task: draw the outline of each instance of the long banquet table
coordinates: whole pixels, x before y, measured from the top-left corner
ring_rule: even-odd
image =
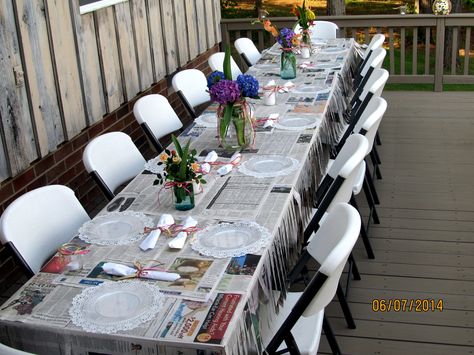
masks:
[[[301,241],[299,237],[310,215],[315,187],[326,162],[321,143],[332,141],[342,127],[336,114],[344,110],[349,90],[348,79],[357,54],[353,39],[338,39],[317,43],[310,59],[298,59],[298,73],[288,91],[277,93],[277,106],[266,106],[260,101],[251,99],[257,119],[277,113],[282,117],[286,115],[312,115],[318,118],[318,127],[304,130],[283,130],[275,128],[257,129],[255,147],[242,152],[242,162],[259,155],[278,155],[293,157],[298,163],[289,175],[263,178],[242,174],[236,166],[229,175],[219,176],[214,172],[208,175],[204,191],[196,196],[196,207],[186,213],[174,210],[170,192],[152,184],[156,176],[145,171],[134,179],[108,206],[109,210],[118,198],[131,203],[124,213],[142,212],[152,217],[154,225],[162,213],[171,213],[178,223],[188,216],[197,218],[199,228],[226,222],[253,221],[268,229],[273,238],[267,246],[240,257],[216,258],[200,255],[192,249],[188,240],[182,250],[168,249],[169,238],[162,234],[155,248],[144,252],[139,249],[140,240],[124,245],[86,245],[90,252],[82,256],[83,270],[59,273],[41,272],[36,275],[3,305],[0,311],[0,341],[38,354],[206,354],[233,354],[258,353],[262,351],[261,332],[270,323],[285,299],[285,276],[298,256]],[[137,260],[146,266],[158,261],[167,269],[179,272],[177,265],[191,267],[191,275],[177,282],[145,281],[158,285],[166,296],[163,307],[155,318],[132,329],[109,334],[87,332],[72,323],[69,310],[73,298],[85,289],[106,282],[115,282],[100,272],[100,267],[106,260],[129,265]],[[191,138],[191,144],[199,153],[214,150],[221,153],[216,136],[216,129],[195,123],[179,136],[182,143]],[[259,63],[247,72],[256,76],[262,86],[272,79],[279,85],[286,84],[279,77],[279,52],[275,45],[264,54]],[[99,215],[110,213],[106,207]],[[222,155],[219,160],[227,161]]]

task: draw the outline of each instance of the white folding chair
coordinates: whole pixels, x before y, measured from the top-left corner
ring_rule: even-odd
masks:
[[[365,50],[361,53],[361,61],[359,62],[357,67],[355,73],[360,73],[361,68],[363,67],[370,58],[372,54],[373,50],[378,49],[376,48],[381,48],[385,40],[385,35],[381,34],[375,34],[372,38],[369,44]]]
[[[197,69],[186,69],[175,74],[172,80],[172,86],[184,104],[189,113],[195,118],[199,115],[196,114],[195,107],[196,107],[210,101],[207,85],[207,80],[203,72]]]
[[[369,155],[372,152],[377,131],[383,117],[387,108],[387,101],[380,97],[373,97],[364,111],[354,128],[354,133],[358,133],[365,136],[369,143]],[[353,189],[353,196],[351,199],[351,203],[357,210],[358,207],[354,196],[357,196],[363,188],[366,196],[370,211],[369,213],[368,224],[372,218],[375,225],[380,223],[375,204],[374,195],[375,187],[373,183],[372,177],[368,171],[366,162],[364,161],[360,168],[360,170]]]
[[[160,144],[159,139],[183,127],[182,123],[171,106],[167,98],[158,94],[151,94],[142,97],[135,102],[133,110],[134,114],[137,121],[143,129],[155,148],[157,152],[163,151],[164,147]]]
[[[321,265],[316,274],[309,283],[303,292],[295,293],[289,292],[283,307],[279,312],[275,321],[271,323],[271,328],[268,332],[264,327],[262,334],[267,353],[274,354],[279,350],[284,350],[283,342],[291,353],[316,354],[318,349],[322,328],[335,355],[341,353],[334,335],[324,313],[324,309],[332,300],[339,286],[339,280],[345,265],[358,237],[360,228],[360,217],[357,211],[348,204],[341,203],[334,206],[321,223],[320,227],[311,240],[306,249],[307,254],[314,259]]]
[[[373,50],[370,57],[361,68],[361,69],[355,77],[353,81],[353,88],[357,91],[353,96],[359,95],[366,82],[372,73],[373,69],[380,69],[386,56],[386,51],[384,48],[380,47]]]
[[[208,60],[208,63],[212,71],[219,71],[223,72],[223,63],[225,55],[225,53],[223,52],[219,52],[211,55]],[[240,69],[232,57],[231,58],[231,64],[232,80],[236,80],[238,76],[242,73]]]
[[[337,32],[339,28],[335,23],[329,21],[325,21],[319,20],[314,22],[314,25],[310,27],[311,34],[311,38],[324,39],[335,39],[337,36]]]
[[[88,215],[70,188],[60,185],[50,185],[27,192],[12,202],[5,210],[0,219],[0,241],[13,252],[24,267],[26,272],[31,276],[39,272],[43,264],[54,254],[58,247],[72,239],[76,234],[80,226],[90,219]]]
[[[141,153],[128,135],[122,132],[110,132],[97,137],[90,141],[85,148],[83,155],[83,162],[87,171],[97,183],[107,197],[112,200],[115,196],[115,191],[118,187],[132,179],[144,169],[145,160]]]
[[[257,63],[261,59],[261,55],[259,51],[251,39],[245,37],[235,40],[234,45],[237,51],[241,56],[247,65],[250,67]]]

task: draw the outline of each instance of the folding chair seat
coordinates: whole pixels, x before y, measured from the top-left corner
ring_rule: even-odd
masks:
[[[19,350],[9,347],[1,343],[0,344],[0,354],[3,355],[36,355],[32,353]]]
[[[5,210],[0,219],[0,242],[14,254],[28,275],[32,276],[39,272],[44,263],[52,256],[61,245],[71,240],[76,234],[79,228],[84,223],[90,219],[87,213],[82,206],[71,189],[62,185],[50,185],[32,190],[22,195],[12,202]]]
[[[187,69],[179,72],[174,75],[172,81],[172,85],[188,111],[192,117],[197,118],[198,116],[195,110],[196,107],[210,101],[210,97],[207,86],[207,80],[203,72],[197,69]]]
[[[133,110],[134,115],[137,121],[144,130],[147,136],[150,140],[158,153],[164,150],[164,149],[159,140],[163,137],[182,128],[183,124],[182,123],[171,106],[167,98],[158,94],[150,94],[142,97],[135,102]]]
[[[115,196],[115,192],[119,187],[132,179],[144,169],[145,159],[128,135],[122,132],[110,132],[97,137],[90,141],[85,148],[83,155],[83,162],[87,171],[97,183],[108,199],[112,200]]]
[[[360,226],[360,217],[357,211],[348,204],[342,203],[336,205],[328,214],[306,248],[307,254],[321,265],[303,292],[297,293],[289,293],[285,302],[270,330],[263,328],[262,334],[267,353],[274,354],[278,351],[284,350],[284,342],[290,353],[295,354],[317,354],[321,332],[323,328],[334,355],[341,353],[335,337],[324,313],[324,309],[332,300],[339,286],[339,280],[345,265],[359,234]]]
[[[223,63],[225,55],[225,53],[223,52],[219,52],[211,55],[208,60],[208,63],[212,71],[219,71],[223,72]],[[233,58],[231,56],[231,64],[232,80],[236,80],[239,75],[243,73],[242,72],[238,66]]]
[[[242,37],[235,40],[234,45],[237,51],[244,61],[250,67],[257,63],[261,59],[261,55],[259,51],[252,40],[246,37]]]

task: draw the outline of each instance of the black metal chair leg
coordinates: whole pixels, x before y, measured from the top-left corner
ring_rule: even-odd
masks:
[[[375,139],[376,144],[378,145],[382,145],[381,139],[379,134],[377,130],[376,134]]]
[[[373,150],[369,153],[372,162],[375,175],[379,180],[382,179],[381,171],[380,170],[378,162],[377,164],[377,159],[376,159],[374,151]]]
[[[336,355],[340,355],[341,351],[339,347],[336,339],[328,321],[326,315],[324,315],[323,322],[323,329],[333,354]]]
[[[377,149],[375,145],[373,145],[372,151],[376,160],[378,165],[382,164],[380,157],[380,156]]]
[[[352,266],[352,272],[354,280],[361,280],[361,277],[357,266],[354,258],[352,252],[351,252],[348,259],[351,262]],[[347,297],[347,292],[346,295]]]
[[[345,296],[341,286],[338,283],[337,292],[337,296],[340,304],[347,324],[350,329],[356,329],[356,325],[355,323],[351,312]]]
[[[370,173],[366,167],[365,179],[364,180],[364,185],[366,182],[370,190],[371,195],[373,199],[374,204],[380,204],[380,201],[377,193],[375,187],[372,177]]]
[[[360,234],[369,259],[375,259],[374,253],[369,240],[367,230],[363,221],[361,219],[361,223]],[[352,195],[350,201],[351,205],[359,211],[359,210],[358,206],[354,197],[354,195]]]

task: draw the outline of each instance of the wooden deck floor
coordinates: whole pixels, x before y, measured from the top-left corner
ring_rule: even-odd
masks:
[[[343,354],[440,354],[474,354],[474,97],[474,93],[384,92],[389,107],[380,127],[383,143],[380,149],[383,179],[375,182],[382,202],[378,210],[382,224],[370,226],[371,241],[376,255],[376,260],[368,260],[362,245],[358,243],[355,253],[362,276],[362,281],[352,281],[349,296],[350,306],[357,324],[357,330],[347,329],[338,304],[334,302],[326,309]],[[373,312],[371,302],[375,299],[434,299],[443,301],[444,311],[414,312]],[[329,348],[323,336],[320,353],[329,353]]]

